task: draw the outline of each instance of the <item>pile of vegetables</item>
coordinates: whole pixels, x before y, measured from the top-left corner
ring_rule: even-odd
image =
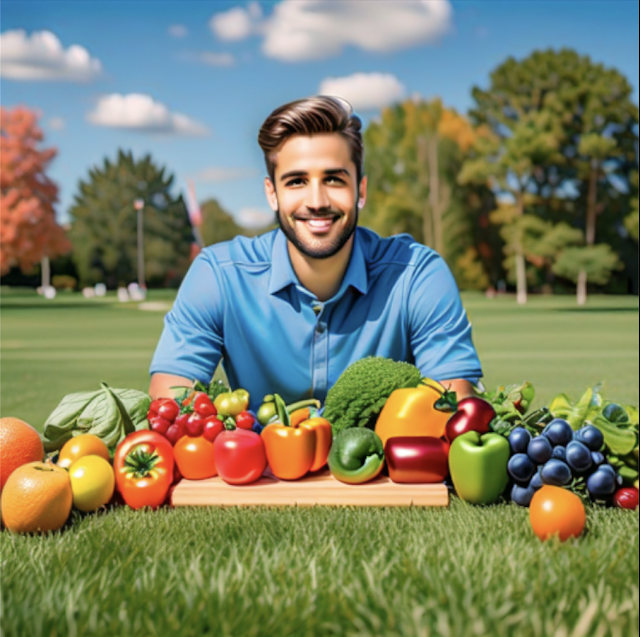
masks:
[[[441,384],[423,377],[415,365],[370,356],[349,366],[329,391],[323,411],[315,398],[286,405],[278,394],[265,396],[257,414],[248,410],[249,393],[241,388],[233,390],[219,380],[206,385],[196,381],[176,398],[151,399],[145,393],[129,389],[114,389],[103,383],[99,390],[66,395],[45,423],[42,437],[46,452],[67,469],[75,458],[68,458],[73,440],[97,439],[104,458],[113,459],[113,470],[106,472],[101,507],[113,490],[106,478],[112,474],[116,493],[131,507],[159,506],[167,502],[171,487],[182,478],[197,480],[218,476],[230,484],[248,484],[259,480],[267,468],[279,479],[296,480],[327,467],[337,480],[355,485],[376,479],[386,466],[390,479],[398,483],[442,483],[449,479],[459,498],[473,504],[490,504],[503,498],[529,508],[535,532],[544,539],[554,530],[569,537],[580,533],[583,509],[572,498],[627,508],[638,507],[638,408],[605,400],[598,385],[589,389],[575,402],[562,393],[545,406],[531,412],[535,391],[531,383],[503,386],[462,400]],[[559,518],[547,519],[555,501],[556,510],[566,511],[562,529],[554,527]]]

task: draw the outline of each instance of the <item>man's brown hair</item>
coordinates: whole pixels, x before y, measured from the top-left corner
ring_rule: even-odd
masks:
[[[327,96],[317,96],[291,102],[275,109],[264,122],[259,132],[258,142],[263,151],[269,177],[275,183],[275,162],[277,152],[286,140],[293,135],[311,135],[325,133],[339,133],[345,138],[349,145],[352,160],[356,167],[358,184],[363,176],[363,144],[361,132],[362,123],[359,117],[353,113],[351,105],[345,100]]]

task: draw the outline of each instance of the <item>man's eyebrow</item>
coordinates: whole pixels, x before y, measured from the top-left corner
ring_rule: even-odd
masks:
[[[308,175],[307,171],[290,171],[280,176],[280,181],[284,181],[291,178],[296,177],[300,177]],[[341,174],[349,176],[349,171],[345,168],[336,168],[334,169],[328,169],[322,172],[326,175],[337,175]]]

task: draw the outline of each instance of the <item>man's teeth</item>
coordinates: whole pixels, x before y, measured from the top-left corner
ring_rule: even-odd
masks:
[[[333,219],[311,219],[306,222],[313,228],[322,228],[330,226],[333,222]]]

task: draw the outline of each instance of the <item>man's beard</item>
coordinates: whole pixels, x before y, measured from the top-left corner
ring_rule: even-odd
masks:
[[[279,209],[275,212],[279,226],[287,238],[295,247],[300,253],[310,258],[319,259],[326,259],[335,255],[343,248],[354,233],[357,226],[359,210],[355,206],[353,216],[353,223],[343,229],[340,235],[322,247],[314,247],[302,242],[294,230],[292,226],[287,223],[283,223],[281,217]]]

